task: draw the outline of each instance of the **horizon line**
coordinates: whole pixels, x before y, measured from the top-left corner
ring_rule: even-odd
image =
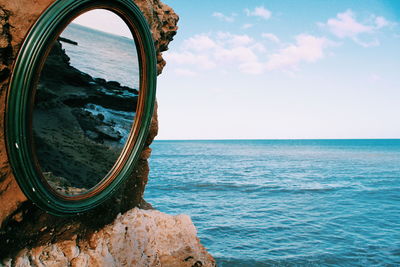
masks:
[[[159,139],[155,138],[154,141],[231,141],[237,140],[240,141],[245,141],[249,140],[258,141],[267,140],[274,141],[299,140],[297,141],[306,140],[400,140],[400,136],[399,138],[264,138],[266,139],[260,138],[235,138],[215,139]]]
[[[67,25],[65,29],[70,25],[73,24],[73,25],[81,27],[104,34],[112,35],[112,36],[125,38],[130,40],[134,40],[133,35],[132,37],[132,31],[130,36],[128,36],[122,35],[111,32],[105,31],[102,30],[78,23],[72,21],[73,22],[69,22],[71,23]],[[60,35],[61,37],[61,34],[64,32],[61,32]]]

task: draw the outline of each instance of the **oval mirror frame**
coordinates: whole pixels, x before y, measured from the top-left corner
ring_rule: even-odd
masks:
[[[7,94],[7,98],[5,118],[5,128],[7,151],[14,176],[25,195],[35,204],[49,213],[60,216],[75,214],[93,209],[113,195],[121,184],[132,175],[147,137],[154,109],[157,71],[156,64],[156,54],[153,40],[147,21],[138,7],[130,0],[58,0],[45,10],[30,30],[21,47],[15,63]],[[35,160],[35,154],[32,135],[32,115],[35,92],[41,70],[49,52],[51,45],[70,22],[81,14],[94,9],[106,9],[118,15],[128,26],[134,38],[139,60],[140,78],[139,92],[137,111],[130,135],[128,136],[126,144],[110,173],[97,185],[83,194],[77,195],[62,195],[54,191],[44,178]]]

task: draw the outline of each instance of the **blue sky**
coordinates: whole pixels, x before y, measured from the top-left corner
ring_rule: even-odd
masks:
[[[390,1],[212,1],[165,0],[180,16],[178,35],[170,45],[169,51],[164,53],[167,65],[158,81],[159,122],[161,127],[157,139],[248,139],[325,138],[400,138],[400,128],[397,117],[400,112],[400,52],[400,1]]]

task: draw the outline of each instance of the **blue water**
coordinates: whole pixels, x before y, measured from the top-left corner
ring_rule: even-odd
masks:
[[[153,151],[150,160],[150,177],[144,198],[157,209],[170,214],[189,214],[196,225],[201,242],[216,259],[219,266],[400,266],[400,140],[269,140],[237,141],[157,141],[152,144]]]
[[[122,85],[137,89],[139,88],[139,65],[136,47],[134,40],[121,36],[111,34],[96,30],[72,23],[61,33],[61,36],[72,40],[78,42],[78,46],[62,42],[62,45],[70,59],[71,65],[95,78],[102,78],[108,81],[118,81]]]

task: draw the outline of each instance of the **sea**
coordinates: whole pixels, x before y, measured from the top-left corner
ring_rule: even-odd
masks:
[[[218,266],[369,266],[400,266],[400,140],[226,140],[204,141],[155,141],[152,145],[152,155],[150,159],[150,175],[144,198],[157,209],[168,214],[189,214],[197,228],[200,241],[216,259]],[[122,84],[136,88],[138,69],[130,64],[137,59],[131,49],[133,40],[71,24],[61,36],[78,41],[78,46],[63,44],[71,59],[71,64],[95,77],[118,81]],[[96,106],[97,110],[117,121],[122,119],[123,115]]]
[[[136,46],[134,40],[126,37],[97,30],[73,23],[71,23],[65,29],[60,36],[69,39],[78,43],[78,45],[73,45],[62,41],[62,45],[70,59],[71,65],[95,78],[102,78],[108,81],[117,81],[122,85],[137,89],[139,88],[139,66]]]
[[[133,39],[86,27],[75,23],[70,23],[65,29],[60,36],[78,43],[76,46],[67,42],[61,42],[63,48],[70,59],[70,64],[81,71],[95,78],[105,79],[107,81],[117,81],[123,86],[127,86],[131,88],[139,90],[139,82],[140,76],[138,56],[136,46]],[[85,110],[90,112],[94,115],[103,114],[105,122],[116,124],[113,128],[123,136],[119,142],[123,145],[126,141],[132,125],[132,119],[135,115],[135,112],[127,112],[108,109],[98,105],[90,104],[85,107]],[[133,97],[134,95],[124,90],[120,95],[126,97]],[[107,94],[109,91],[105,89],[101,91]]]
[[[144,198],[157,209],[168,214],[188,214],[197,228],[200,241],[216,259],[218,266],[400,266],[400,140],[226,140],[204,141],[155,141],[151,146],[153,151],[150,160],[150,175]]]

